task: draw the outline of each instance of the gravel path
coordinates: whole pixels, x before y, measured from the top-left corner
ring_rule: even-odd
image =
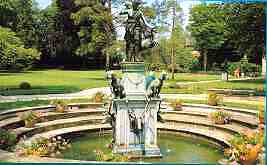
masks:
[[[103,87],[99,88],[94,88],[81,91],[76,93],[62,94],[58,94],[38,95],[26,95],[6,96],[1,96],[0,94],[0,103],[3,102],[27,101],[36,100],[41,100],[62,99],[66,99],[85,98],[91,96],[97,92],[102,92],[108,94],[112,93],[111,92],[109,87]],[[207,98],[207,94],[199,94],[195,95],[191,94],[161,94],[162,99],[163,98],[176,98],[185,99],[198,100],[202,100]],[[259,101],[264,102],[265,98],[266,97],[237,97],[233,96],[229,97],[225,96],[227,97],[224,97],[224,101],[230,101],[237,100],[238,102],[242,101],[247,102],[252,102]],[[208,81],[192,82],[176,83],[180,85],[185,85],[201,83],[218,82],[222,81],[220,80],[211,80],[213,81]],[[232,79],[228,81],[243,80],[247,80],[252,78],[245,78],[243,79]]]

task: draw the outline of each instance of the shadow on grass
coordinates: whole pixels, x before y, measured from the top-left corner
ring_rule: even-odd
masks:
[[[73,86],[35,86],[30,89],[20,89],[16,87],[6,87],[1,89],[1,86],[0,89],[0,95],[6,96],[23,95],[37,95],[54,94],[58,94],[71,93],[80,91],[80,88]]]
[[[31,74],[34,72],[32,71],[18,71],[20,72],[16,71],[17,72],[13,71],[6,71],[0,70],[0,76],[13,76],[25,74]]]
[[[33,100],[31,101],[20,101],[12,102],[12,104],[8,103],[0,103],[0,110],[5,110],[18,108],[31,107],[38,106],[47,105],[51,102],[47,100]]]
[[[106,78],[104,77],[102,78],[98,77],[100,78],[94,77],[96,78],[86,78],[86,80],[88,80],[89,82],[89,80],[102,81],[106,81]]]
[[[256,84],[260,85],[260,84],[264,85],[265,83],[265,79],[258,79],[254,80],[235,80],[230,82],[233,83],[237,83],[252,84]]]

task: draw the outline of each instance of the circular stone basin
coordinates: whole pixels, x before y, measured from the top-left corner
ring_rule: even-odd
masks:
[[[180,163],[210,163],[215,164],[219,160],[223,158],[223,154],[222,150],[221,150],[216,147],[212,146],[206,142],[196,139],[181,136],[173,134],[160,134],[158,138],[158,142],[162,154],[162,158],[145,159],[129,160],[135,162],[153,162],[160,163],[158,162],[167,163],[165,162],[173,163],[171,162]],[[80,160],[95,161],[95,157],[94,150],[99,149],[106,153],[110,153],[112,149],[108,149],[107,146],[111,141],[111,135],[107,135],[99,136],[92,134],[86,134],[86,135],[72,139],[71,143],[73,147],[63,152],[59,158]]]

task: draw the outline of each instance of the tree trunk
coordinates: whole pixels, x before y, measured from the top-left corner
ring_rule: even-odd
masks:
[[[175,67],[174,54],[174,45],[171,50],[171,54],[172,68],[172,79],[176,78],[175,77]]]
[[[175,77],[175,49],[174,38],[173,34],[174,36],[175,25],[175,21],[176,11],[177,1],[175,0],[175,2],[173,8],[173,13],[172,28],[172,37],[171,35],[172,45],[171,57],[172,65],[172,79],[176,78]]]
[[[106,69],[107,71],[110,70],[110,57],[108,53],[106,53]]]
[[[106,70],[110,70],[110,57],[109,53],[106,53]],[[112,14],[112,4],[111,0],[108,0],[108,10],[110,14],[111,16]],[[107,46],[110,47],[112,44],[112,40],[111,33],[108,37],[108,42]],[[112,33],[112,30],[109,28],[105,28],[108,29],[109,32]]]
[[[259,51],[258,53],[258,47],[256,43],[255,51],[256,55],[255,53],[256,61],[255,60],[256,64],[256,72],[259,72],[259,53],[258,55]]]
[[[111,0],[108,0],[108,4],[109,12],[112,13],[112,4]]]
[[[265,48],[263,45],[262,56],[262,77],[264,77],[265,79],[266,73],[266,57],[265,52]]]
[[[208,61],[207,57],[207,53],[208,52],[204,51],[203,56],[203,61],[204,71],[207,72],[207,65]]]

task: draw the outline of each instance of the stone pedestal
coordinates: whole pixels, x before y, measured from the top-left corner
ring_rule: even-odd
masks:
[[[160,107],[161,99],[157,98],[148,99],[145,94],[145,88],[144,63],[124,63],[123,66],[123,76],[122,83],[124,87],[126,93],[126,97],[122,99],[113,99],[112,104],[112,110],[116,115],[115,127],[113,130],[114,145],[113,150],[114,153],[121,153],[128,154],[134,157],[161,157],[160,151],[157,145],[157,113]]]

